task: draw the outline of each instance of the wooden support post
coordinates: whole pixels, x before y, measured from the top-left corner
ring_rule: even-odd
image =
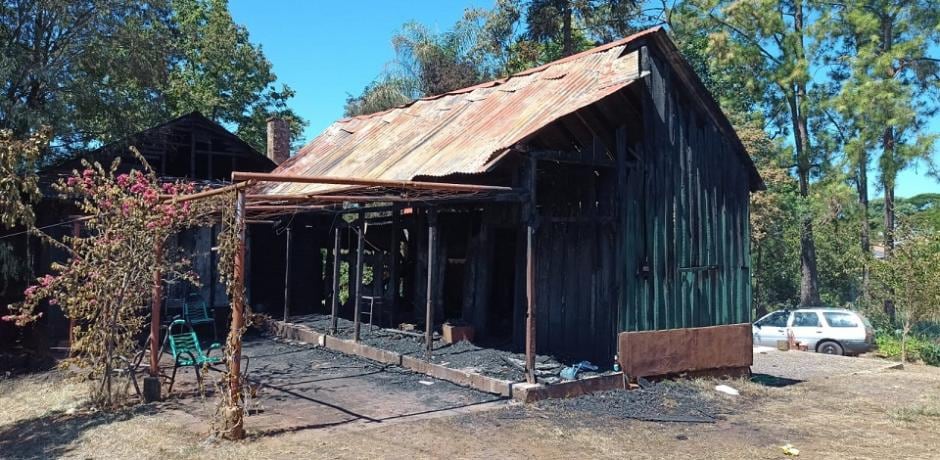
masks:
[[[358,240],[356,262],[355,292],[354,305],[354,341],[358,342],[360,339],[360,333],[361,323],[360,318],[361,298],[361,288],[363,277],[363,251],[365,227],[365,214],[360,211],[359,217]]]
[[[162,259],[163,245],[161,241],[156,241],[154,249],[155,259],[156,265],[153,272],[153,278],[151,308],[150,341],[150,349],[149,376],[154,377],[159,377],[159,358],[161,311],[163,291],[162,286],[162,275],[158,267]]]
[[[74,318],[69,318],[69,355],[72,356],[74,355],[73,351],[74,339],[75,341],[74,333],[76,326],[76,322]],[[72,225],[72,237],[78,239],[81,235],[81,227],[82,225],[81,220],[75,220]]]
[[[226,427],[230,430],[228,436],[232,439],[240,439],[244,437],[243,410],[242,412],[240,361],[242,349],[241,332],[244,327],[244,297],[239,293],[244,292],[245,278],[245,247],[246,243],[245,232],[245,194],[244,190],[238,190],[236,196],[235,225],[238,232],[237,238],[238,242],[237,249],[234,260],[234,281],[236,294],[232,300],[232,315],[230,337],[234,339],[229,344],[232,348],[230,361],[228,369],[230,400],[233,407],[229,408],[233,413],[230,426]]]
[[[433,349],[433,336],[434,314],[435,303],[434,294],[436,291],[434,283],[435,279],[434,274],[436,270],[435,262],[437,223],[437,217],[436,210],[432,208],[428,212],[428,246],[426,312],[426,329],[425,333],[426,351],[426,359],[430,361]]]
[[[292,223],[287,225],[285,239],[286,237],[285,245],[286,249],[285,260],[284,296],[283,321],[288,322],[290,312],[291,290],[291,254],[292,232]]]
[[[526,334],[525,342],[526,368],[526,382],[532,384],[536,383],[535,369],[536,347],[536,316],[535,271],[534,236],[536,223],[536,187],[537,165],[535,158],[529,157],[528,162],[528,176],[525,180],[529,195],[529,199],[525,206],[525,212],[527,223],[526,252]]]
[[[217,283],[219,278],[217,274],[217,259],[216,254],[217,250],[212,249],[218,246],[217,239],[216,225],[214,222],[210,229],[209,271],[210,279],[209,302],[208,307],[213,313],[213,318],[215,318],[215,308],[216,304],[215,299]]]
[[[389,310],[393,316],[397,315],[398,311],[399,279],[399,269],[398,265],[400,253],[400,210],[399,206],[395,206],[392,212],[391,239],[390,246],[389,274],[388,299],[387,304]]]
[[[526,345],[525,349],[526,357],[526,381],[529,383],[536,383],[535,372],[534,374],[536,351],[536,321],[535,317],[536,307],[535,298],[534,249],[533,245],[534,233],[534,226],[530,223],[527,229],[526,262],[526,293],[527,305],[526,328]]]
[[[161,263],[163,248],[163,241],[157,241],[154,246],[155,264],[153,276],[151,307],[151,317],[149,345],[150,359],[149,363],[148,374],[143,380],[143,398],[146,403],[161,400],[161,384],[159,376],[160,344],[160,317],[162,302],[162,276],[158,267]]]
[[[340,228],[336,227],[334,235],[333,262],[332,273],[331,313],[330,331],[334,336],[337,331],[337,318],[339,299],[339,272],[341,260],[341,235]]]

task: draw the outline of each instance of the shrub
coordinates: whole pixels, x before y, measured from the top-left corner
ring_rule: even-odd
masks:
[[[940,344],[934,339],[928,338],[921,335],[913,335],[907,338],[907,361],[910,362],[922,361],[926,364],[934,366],[940,366]],[[896,331],[881,329],[876,333],[876,343],[879,355],[887,358],[896,359],[900,359],[901,355],[901,335],[900,331]]]

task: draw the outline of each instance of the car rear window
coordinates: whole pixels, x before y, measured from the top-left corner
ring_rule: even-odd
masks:
[[[823,314],[829,326],[835,328],[851,328],[858,327],[858,321],[854,314],[842,312],[824,312]]]

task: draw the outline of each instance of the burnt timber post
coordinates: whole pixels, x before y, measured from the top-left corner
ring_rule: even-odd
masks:
[[[434,263],[436,244],[437,222],[437,214],[434,208],[428,210],[428,255],[426,309],[426,324],[425,331],[426,359],[430,361],[433,349],[433,338],[434,308],[435,304],[434,293],[436,290],[434,284],[434,272],[436,268]]]
[[[354,341],[358,342],[360,338],[361,320],[360,322],[361,294],[361,288],[363,277],[363,250],[365,227],[365,216],[364,212],[359,212],[359,227],[357,228],[358,238],[356,261],[355,294],[354,303]]]
[[[160,338],[160,316],[163,292],[162,287],[162,275],[159,268],[162,261],[163,246],[162,241],[157,240],[154,245],[155,267],[154,265],[151,306],[151,317],[149,345],[150,357],[148,375],[144,380],[143,399],[148,402],[159,400],[161,396],[161,384],[159,378],[159,366],[160,354],[159,350]]]
[[[74,318],[69,318],[69,355],[70,357],[74,355],[73,351],[74,341],[75,340],[74,333],[76,326],[76,322]],[[80,218],[74,216],[71,218],[76,219],[72,225],[72,237],[78,239],[81,235],[81,228],[82,224]]]
[[[389,284],[387,293],[388,299],[387,300],[388,310],[393,317],[398,314],[398,304],[399,269],[398,264],[400,245],[400,206],[396,204],[392,211],[391,240],[389,254],[390,258],[389,262]]]
[[[330,328],[331,334],[335,335],[337,331],[337,317],[339,297],[339,276],[341,245],[341,235],[340,228],[336,227],[334,234],[333,263],[332,272],[331,312],[330,323]]]
[[[244,326],[244,306],[245,298],[243,294],[245,283],[245,246],[246,242],[245,227],[245,213],[246,201],[244,189],[238,189],[236,193],[235,226],[237,233],[237,247],[234,259],[234,274],[235,294],[232,300],[232,315],[230,335],[233,339],[228,345],[232,346],[230,364],[228,370],[230,399],[233,411],[233,417],[229,436],[233,439],[240,439],[244,437],[243,417],[241,408],[240,361],[242,348],[241,331]]]
[[[529,156],[527,160],[527,176],[524,180],[529,196],[524,206],[524,213],[527,222],[526,237],[526,338],[525,343],[526,365],[526,382],[532,384],[536,383],[535,370],[536,344],[536,304],[535,283],[534,238],[535,228],[537,224],[536,211],[536,183],[537,167],[536,158]]]
[[[292,223],[286,227],[285,242],[285,266],[284,289],[284,296],[283,319],[285,323],[288,321],[290,312],[291,292],[291,254],[292,232]]]

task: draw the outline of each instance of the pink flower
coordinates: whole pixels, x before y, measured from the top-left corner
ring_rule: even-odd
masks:
[[[30,298],[34,296],[36,291],[38,287],[34,285],[33,286],[29,286],[24,292],[25,297]]]
[[[129,190],[133,193],[138,194],[142,193],[147,190],[147,185],[140,182],[136,182],[131,186]]]
[[[66,183],[69,186],[73,186],[77,184],[78,180],[76,177],[72,176],[71,176],[67,178]]]
[[[91,178],[94,174],[94,172],[91,168],[87,168],[83,171],[82,175],[86,180]]]
[[[128,186],[130,182],[130,178],[128,174],[120,174],[116,179],[118,185],[124,188]]]
[[[55,279],[56,278],[51,275],[48,274],[43,277],[39,279],[39,282],[42,287],[48,287]]]

